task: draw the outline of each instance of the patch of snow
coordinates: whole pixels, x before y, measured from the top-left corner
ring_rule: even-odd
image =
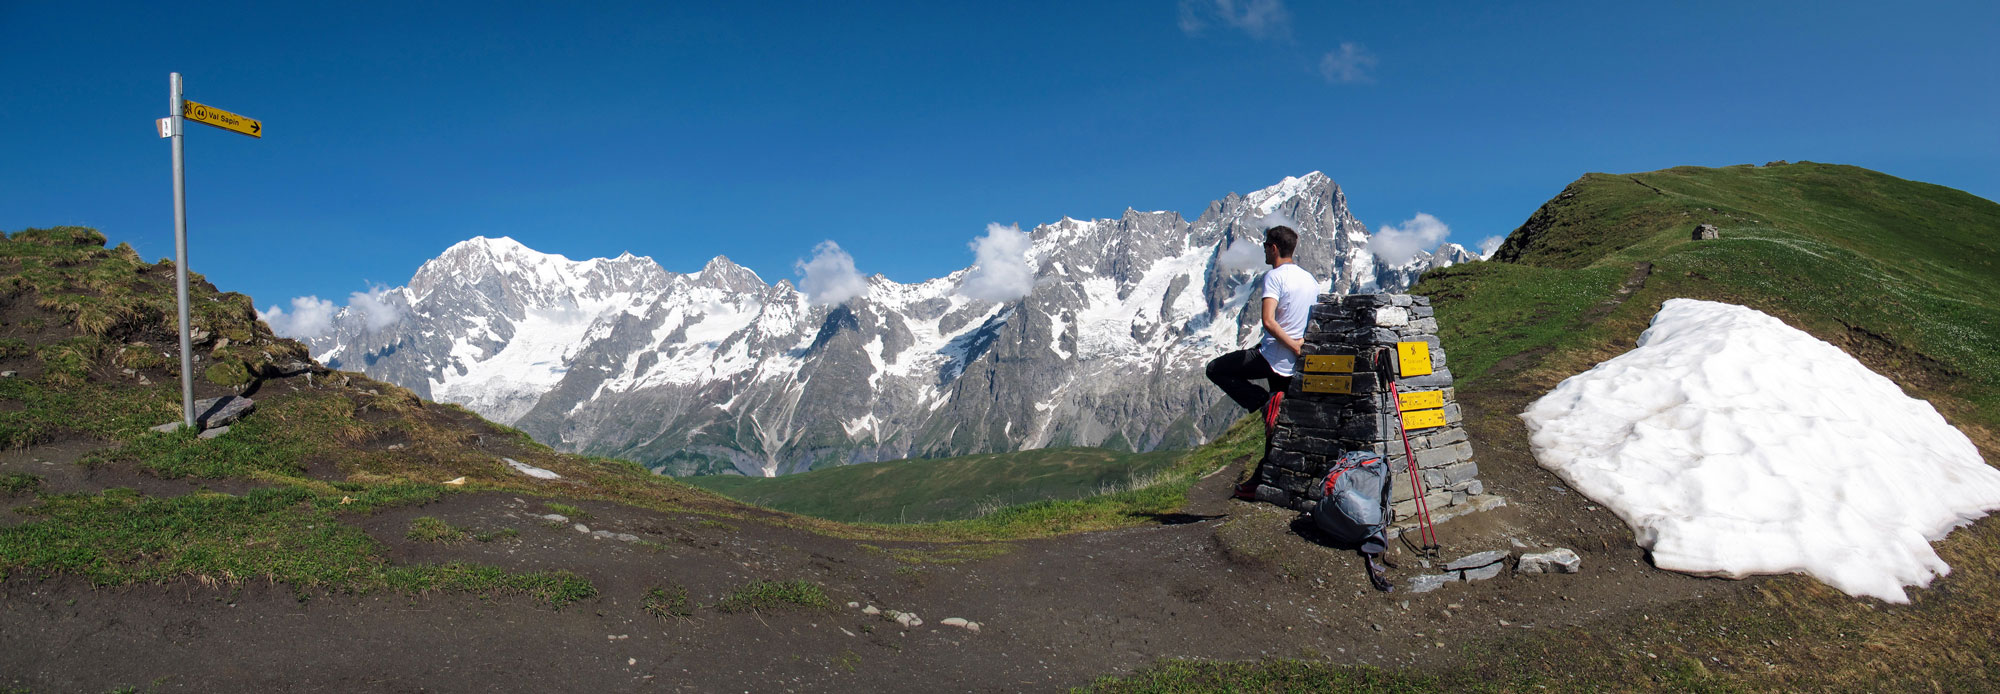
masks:
[[[532,477],[540,479],[561,479],[560,475],[552,471],[520,462],[510,458],[501,459],[517,472]]]
[[[1618,513],[1661,568],[1719,576],[1803,572],[1850,594],[1907,603],[1904,586],[1925,586],[1951,569],[1928,544],[2000,507],[2000,471],[1985,464],[1975,446],[1928,403],[1910,396],[1839,349],[1758,311],[1722,303],[1676,299],[1666,302],[1633,350],[1568,379],[1523,412],[1537,460],[1580,492]]]
[[[877,334],[871,341],[864,345],[863,350],[873,368],[867,379],[870,391],[873,392],[878,391],[881,378],[887,369],[887,365],[883,359],[884,339],[883,335]]]

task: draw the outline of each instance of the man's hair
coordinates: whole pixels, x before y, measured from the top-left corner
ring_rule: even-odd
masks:
[[[1288,258],[1292,257],[1297,246],[1298,238],[1298,233],[1289,227],[1280,225],[1272,227],[1266,231],[1266,243],[1275,246],[1279,257]]]

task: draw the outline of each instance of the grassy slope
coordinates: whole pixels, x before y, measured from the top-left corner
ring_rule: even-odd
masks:
[[[1162,471],[1185,453],[1181,451],[1134,454],[1095,448],[1062,448],[925,460],[888,461],[835,467],[773,478],[714,476],[682,478],[686,482],[753,504],[836,521],[886,523],[968,519],[989,513],[1001,507],[1057,498],[1079,498],[1118,489],[1142,486],[1151,476]]]
[[[1543,208],[1495,254],[1498,262],[1454,267],[1427,277],[1419,290],[1438,299],[1445,337],[1472,377],[1503,356],[1538,347],[1590,352],[1607,345],[1629,344],[1665,298],[1691,297],[1743,304],[1783,318],[1793,325],[1865,356],[1879,356],[1892,372],[1976,408],[1975,422],[2000,422],[2000,205],[1959,191],[1847,166],[1803,163],[1770,167],[1680,168],[1635,175],[1588,174]],[[1630,304],[1580,333],[1566,320],[1602,299],[1638,261],[1653,263],[1644,291]],[[1688,238],[1697,223],[1717,224],[1722,239],[1695,243]],[[1514,322],[1522,307],[1536,307],[1555,320],[1539,324]]]
[[[2000,205],[1957,191],[1847,166],[1801,163],[1774,167],[1682,168],[1631,175],[1590,174],[1570,185],[1511,236],[1495,260],[1434,271],[1413,291],[1432,296],[1463,397],[1500,400],[1544,391],[1561,379],[1629,349],[1663,301],[1677,296],[1725,301],[1756,307],[1842,347],[1939,409],[1979,444],[1991,463],[2000,449]],[[2000,552],[2000,526],[1988,522],[1956,532],[1935,546],[1955,571],[1902,607],[1855,599],[1802,576],[1770,580],[1745,598],[1673,606],[1636,621],[1621,620],[1460,646],[1465,665],[1436,672],[1388,671],[1288,660],[1241,663],[1169,661],[1130,678],[1105,678],[1092,689],[1115,692],[1334,691],[1818,691],[1989,691],[2000,681]],[[1652,263],[1643,289],[1606,311],[1636,263]],[[1700,222],[1720,226],[1721,240],[1690,242],[1691,231]]]
[[[840,537],[873,540],[996,541],[1134,525],[1175,510],[1196,478],[1255,448],[1255,431],[1240,424],[1221,445],[1193,455],[1119,460],[1114,468],[1147,470],[1153,485],[1082,499],[1052,499],[1002,509],[981,518],[910,526],[850,525],[747,506],[617,460],[561,454],[455,406],[421,401],[404,389],[351,373],[316,371],[316,378],[276,376],[279,366],[305,355],[304,345],[273,336],[242,295],[219,292],[195,275],[192,282],[195,321],[200,388],[212,393],[269,379],[256,413],[214,441],[196,442],[190,433],[156,434],[145,428],[175,418],[179,410],[173,328],[172,267],[142,262],[128,247],[105,248],[103,235],[83,227],[23,230],[0,238],[0,368],[19,375],[0,380],[0,446],[15,448],[81,439],[105,445],[80,464],[130,467],[163,478],[240,479],[275,486],[239,497],[217,493],[154,498],[116,489],[94,494],[54,494],[32,474],[10,475],[3,481],[8,494],[33,494],[38,500],[15,510],[32,520],[0,530],[0,579],[13,572],[76,573],[106,584],[190,579],[227,582],[263,578],[305,588],[420,591],[446,589],[529,593],[559,606],[594,590],[568,573],[514,575],[468,565],[397,566],[346,521],[383,507],[426,502],[465,491],[502,491],[537,496],[612,501],[656,510],[685,511],[786,525]],[[529,481],[498,462],[503,455],[562,474],[556,482]],[[462,476],[463,487],[439,484]]]

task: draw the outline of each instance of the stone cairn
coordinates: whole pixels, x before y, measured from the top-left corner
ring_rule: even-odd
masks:
[[[1485,492],[1462,419],[1428,297],[1397,294],[1352,295],[1322,294],[1312,310],[1304,340],[1304,356],[1280,409],[1257,487],[1257,500],[1309,512],[1322,496],[1321,481],[1333,462],[1348,450],[1371,450],[1389,460],[1394,481],[1392,502],[1396,520],[1388,535],[1415,527],[1417,513],[1397,411],[1385,374],[1393,381],[1402,401],[1403,419],[1433,522],[1504,505],[1504,499]]]

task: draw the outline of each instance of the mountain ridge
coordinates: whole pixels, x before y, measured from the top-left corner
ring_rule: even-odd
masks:
[[[633,459],[670,473],[782,474],[832,464],[1079,445],[1141,451],[1198,445],[1220,431],[1235,415],[1197,375],[1205,360],[1255,338],[1257,318],[1247,309],[1256,276],[1234,244],[1259,242],[1265,226],[1284,222],[1301,231],[1300,262],[1334,292],[1400,289],[1428,269],[1478,258],[1452,243],[1393,267],[1372,256],[1368,228],[1353,217],[1338,185],[1317,170],[1244,195],[1233,193],[1213,202],[1192,222],[1177,212],[1128,209],[1115,219],[1063,219],[1025,231],[1033,285],[1019,298],[997,302],[968,296],[964,288],[976,266],[920,282],[900,283],[878,274],[864,278],[861,294],[836,305],[819,305],[787,279],[769,282],[720,255],[693,273],[671,273],[641,255],[577,261],[533,250],[508,237],[479,237],[453,245],[384,297],[394,320],[343,309],[329,334],[311,340],[315,356],[338,368],[353,368],[511,424],[560,449]]]

